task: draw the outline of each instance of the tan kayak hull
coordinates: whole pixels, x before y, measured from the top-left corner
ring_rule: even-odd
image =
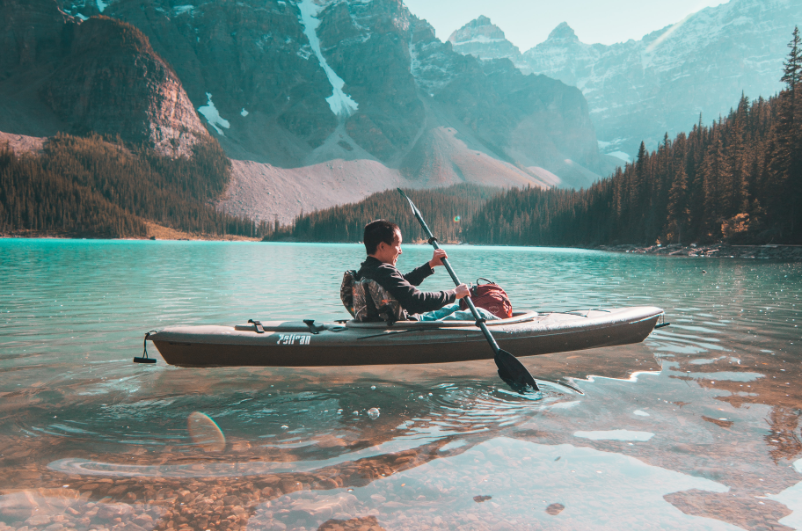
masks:
[[[256,333],[254,326],[183,326],[167,328],[151,334],[150,338],[168,364],[182,366],[261,366],[294,367],[380,365],[442,363],[487,359],[492,359],[493,353],[479,329],[473,325],[441,327],[437,324],[384,327],[342,326],[328,323],[325,329],[314,335],[302,322],[287,321],[264,323],[265,333]],[[642,342],[651,332],[664,312],[658,307],[638,307],[565,313],[540,313],[516,322],[494,322],[490,329],[501,348],[520,357]]]

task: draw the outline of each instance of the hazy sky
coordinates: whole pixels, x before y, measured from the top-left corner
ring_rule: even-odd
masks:
[[[413,14],[428,21],[436,29],[437,37],[445,42],[452,32],[480,15],[485,15],[504,31],[507,38],[523,52],[545,40],[550,32],[561,22],[567,22],[574,30],[581,41],[589,44],[598,43],[610,44],[631,39],[638,40],[648,33],[680,21],[688,15],[709,6],[721,5],[725,0],[485,0],[404,0]]]

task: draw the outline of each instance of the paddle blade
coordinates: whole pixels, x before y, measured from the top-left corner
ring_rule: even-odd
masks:
[[[519,360],[509,352],[499,349],[495,357],[495,361],[498,368],[499,376],[518,393],[524,394],[528,385],[535,391],[539,391],[537,384],[532,376]]]

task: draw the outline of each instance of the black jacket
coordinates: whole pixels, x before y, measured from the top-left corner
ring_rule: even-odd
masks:
[[[369,256],[362,264],[357,277],[374,280],[399,301],[402,307],[410,314],[417,314],[437,310],[456,301],[456,290],[451,290],[435,292],[423,292],[414,287],[421,284],[424,279],[434,273],[433,269],[426,263],[403,276],[395,266],[383,263],[375,258]]]

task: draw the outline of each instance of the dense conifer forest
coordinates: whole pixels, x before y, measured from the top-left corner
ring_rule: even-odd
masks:
[[[513,189],[489,201],[473,217],[465,232],[466,240],[475,243],[526,245],[591,245],[625,243],[636,244],[710,242],[725,241],[731,243],[802,243],[802,57],[798,28],[794,34],[782,79],[788,87],[775,97],[751,102],[744,96],[727,117],[721,118],[709,127],[698,125],[687,135],[681,133],[672,142],[667,135],[657,151],[648,153],[642,143],[636,161],[586,190],[576,191],[561,190]]]
[[[266,232],[265,224],[256,229],[252,221],[218,212],[209,202],[222,193],[229,178],[230,162],[217,142],[213,140],[197,143],[192,158],[180,157],[173,159],[159,155],[145,148],[125,146],[121,142],[105,140],[98,136],[80,137],[61,134],[46,141],[43,154],[24,154],[19,157],[6,147],[0,145],[0,232],[25,230],[73,235],[112,237],[142,237],[146,235],[145,219],[172,228],[194,233],[252,235],[259,231]]]
[[[423,239],[424,235],[408,204],[395,189],[369,196],[359,203],[349,204],[298,216],[292,225],[278,228],[266,236],[264,240],[293,240],[323,242],[361,242],[365,225],[375,219],[388,219],[398,224],[406,242]],[[462,227],[489,197],[500,192],[499,189],[467,184],[461,184],[446,188],[423,190],[404,190],[422,212],[428,225],[438,239],[445,242],[462,241]]]

